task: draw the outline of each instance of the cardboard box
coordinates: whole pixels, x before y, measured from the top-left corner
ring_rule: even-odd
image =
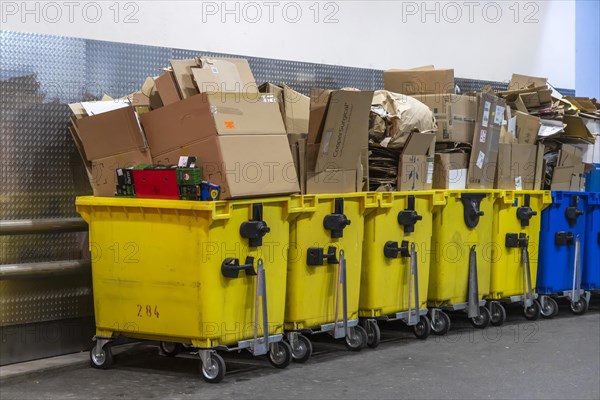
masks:
[[[500,144],[499,146],[496,182],[496,189],[515,190],[534,190],[536,181],[538,146],[530,144],[522,144],[514,143],[512,144]]]
[[[519,144],[535,144],[537,140],[539,130],[541,126],[541,122],[539,117],[517,111],[515,112],[516,124],[516,137]]]
[[[259,88],[260,92],[273,94],[280,107],[287,134],[307,134],[309,130],[310,102],[310,98],[292,89],[285,85],[281,87],[270,83],[265,83]]]
[[[567,144],[563,144],[559,152],[557,164],[554,169],[552,179],[551,190],[560,190],[581,191],[585,190],[585,186],[584,165],[582,159],[583,153],[581,149],[574,145]]]
[[[414,97],[429,107],[433,112],[436,119],[438,128],[436,138],[438,142],[446,141],[466,143],[472,143],[475,124],[477,116],[477,98],[473,96],[432,94],[430,95],[415,95]]]
[[[271,95],[262,95],[258,93],[216,93],[210,94],[202,93],[184,100],[168,105],[141,116],[141,121],[147,136],[153,155],[158,156],[190,143],[198,141],[216,135],[226,135],[285,134],[285,129],[278,106]]]
[[[506,105],[504,100],[488,93],[480,93],[478,103],[478,114],[473,141],[473,146],[470,158],[467,187],[469,189],[493,189],[495,181],[497,160],[501,127],[504,119],[505,107]]]
[[[540,87],[547,86],[547,78],[540,77],[536,77],[513,73],[510,81],[508,86],[510,90],[516,90],[529,87],[529,86]]]
[[[402,151],[398,171],[398,180],[397,187],[399,191],[414,190],[428,190],[432,189],[433,182],[434,166],[435,134],[419,133],[414,132],[410,135]]]
[[[313,90],[311,94],[311,110],[307,143],[307,193],[337,193],[354,192],[362,190],[362,180],[363,174],[361,160],[363,151],[368,145],[368,127],[370,108],[373,95],[372,91],[353,91],[347,90],[331,91]]]
[[[182,99],[176,82],[172,71],[166,70],[159,77],[155,79],[155,83],[158,94],[163,105],[168,105],[177,102]]]
[[[189,60],[169,60],[170,64],[177,87],[181,98],[186,99],[198,94],[199,92],[194,82],[192,68],[197,66],[196,59],[191,59]]]
[[[439,153],[435,153],[435,160],[433,180],[433,189],[444,189],[461,190],[466,189],[468,166],[469,158],[469,154],[464,152]]]
[[[407,95],[424,94],[455,94],[454,69],[434,69],[432,65],[408,70],[393,69],[384,71],[384,89],[393,92]]]
[[[95,160],[91,162],[91,175],[90,184],[92,188],[94,196],[101,197],[111,197],[115,196],[117,183],[116,174],[116,169],[121,168],[127,168],[136,166],[140,164],[149,164],[153,162],[149,151],[132,150],[132,151],[103,158]]]
[[[190,144],[160,157],[155,157],[154,160],[162,163],[165,159],[170,164],[181,155],[195,155],[200,159],[199,164],[202,168],[204,180],[221,186],[221,199],[227,199],[297,193],[299,192],[298,179],[286,135],[233,135],[208,137],[195,143]]]
[[[200,93],[230,92],[239,93],[254,93],[259,92],[247,59],[237,58],[199,57],[195,59],[195,64],[191,69],[193,78]]]
[[[85,155],[89,161],[112,156],[116,154],[126,153],[135,150],[144,150],[147,148],[144,136],[141,130],[135,113],[132,106],[125,107],[91,116],[80,118],[75,120],[75,128],[81,144],[85,151]]]

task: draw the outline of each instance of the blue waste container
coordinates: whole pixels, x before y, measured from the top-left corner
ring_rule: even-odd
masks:
[[[600,164],[593,164],[593,168],[586,174],[586,192],[600,192]]]
[[[584,314],[587,310],[589,299],[589,292],[573,291],[574,273],[574,264],[576,249],[576,242],[579,241],[579,264],[582,268],[585,247],[586,217],[588,194],[584,192],[567,192],[557,191],[552,193],[553,203],[542,212],[536,292],[540,295],[541,313],[543,317],[550,318],[557,314],[558,306],[552,298],[567,297],[571,302],[571,309],[576,314]]]
[[[586,223],[584,261],[582,271],[582,288],[593,291],[600,290],[600,193],[588,193],[586,216]]]

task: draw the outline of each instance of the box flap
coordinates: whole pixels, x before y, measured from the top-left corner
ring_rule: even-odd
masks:
[[[516,120],[516,134],[519,144],[533,144],[536,142],[539,130],[541,126],[541,122],[539,117],[517,111],[515,112]]]
[[[75,120],[78,134],[87,156],[91,160],[107,157],[117,154],[139,149],[145,149],[145,141],[133,108],[130,106]]]
[[[163,105],[168,105],[176,102],[182,100],[172,71],[166,69],[155,81],[156,88],[159,96]]]
[[[320,89],[314,88],[316,89],[311,89],[310,99],[309,129],[307,143],[310,144],[320,143],[322,133],[325,121],[325,117],[329,105],[330,97],[332,90]]]
[[[581,139],[591,143],[595,143],[595,138],[589,131],[586,125],[581,117],[577,116],[570,116],[566,115],[563,117],[563,121],[566,125],[563,136],[568,137]]]
[[[533,84],[535,87],[546,86],[547,84],[547,78],[529,76],[520,74],[513,73],[511,79],[509,83],[509,89],[519,89],[528,87]]]
[[[390,70],[384,71],[384,89],[392,92],[409,95],[416,94],[432,94],[455,93],[454,74],[454,69],[431,70],[415,69],[417,70]]]
[[[310,98],[290,88],[286,84],[283,87],[284,113],[285,117],[285,126],[288,134],[308,134],[310,110]]]
[[[196,60],[192,59],[188,60],[169,60],[175,80],[178,86],[180,95],[182,99],[186,99],[199,93],[194,82],[192,72],[192,68],[197,66]]]
[[[200,92],[257,92],[258,89],[248,62],[246,59],[236,58],[223,58],[201,57],[196,60],[198,66],[192,67],[192,73],[197,86]]]
[[[435,134],[413,132],[407,140],[403,149],[402,155],[425,155],[429,154],[433,152],[435,147]]]

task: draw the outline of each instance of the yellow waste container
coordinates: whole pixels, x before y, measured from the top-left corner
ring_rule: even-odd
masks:
[[[290,345],[283,341],[284,315],[287,264],[286,253],[289,241],[289,214],[293,209],[289,197],[209,202],[117,198],[79,197],[76,201],[77,210],[89,224],[89,231],[96,326],[96,344],[90,354],[93,367],[106,368],[112,363],[110,340],[118,335],[141,339],[159,340],[164,353],[175,354],[178,343],[200,349],[203,378],[210,382],[220,382],[225,372],[225,363],[213,349],[248,349],[255,355],[268,354],[273,365],[280,368],[288,365],[292,357]]]
[[[541,211],[552,203],[551,191],[500,191],[496,197],[494,204],[492,239],[491,272],[490,292],[487,297],[488,301],[488,307],[491,313],[491,324],[498,326],[502,325],[506,319],[506,312],[501,303],[509,303],[520,302],[524,303],[524,316],[530,320],[535,320],[539,317],[541,312],[551,313],[559,309],[550,303],[550,299],[543,309],[535,298],[535,285],[537,273],[537,255],[541,223]]]
[[[328,332],[335,338],[346,338],[346,346],[352,350],[359,350],[366,345],[367,337],[363,328],[358,325],[358,308],[362,259],[362,246],[364,227],[364,214],[377,206],[377,198],[375,193],[351,193],[349,194],[333,194],[292,196],[293,201],[300,201],[300,210],[290,222],[290,245],[288,263],[287,295],[285,313],[285,328],[293,348],[295,361],[303,362],[310,357],[311,347],[310,341],[302,333]]]
[[[494,190],[448,190],[442,192],[444,204],[433,210],[431,259],[428,298],[433,334],[445,334],[450,328],[450,319],[444,311],[466,311],[474,327],[483,329],[489,325],[491,317],[483,299],[490,292],[491,244],[494,200],[498,192]]]
[[[432,233],[432,213],[435,206],[444,202],[443,192],[423,191],[419,192],[387,192],[377,193],[378,207],[365,216],[365,228],[363,246],[363,260],[359,307],[359,314],[368,333],[370,347],[375,347],[379,344],[380,334],[376,321],[381,320],[386,321],[401,320],[413,327],[415,335],[419,338],[425,339],[430,333],[430,322],[427,316],[427,296],[429,280],[431,239]]]

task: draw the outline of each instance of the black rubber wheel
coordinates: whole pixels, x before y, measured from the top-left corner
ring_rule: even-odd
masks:
[[[552,318],[558,314],[558,306],[557,301],[552,298],[545,295],[543,300],[539,300],[540,304],[540,313],[542,317],[548,319]]]
[[[293,356],[292,347],[288,342],[284,341],[280,341],[271,347],[268,355],[270,363],[276,368],[280,369],[284,369],[292,362]]]
[[[445,335],[449,331],[451,326],[451,322],[450,318],[446,313],[442,311],[438,311],[437,314],[438,317],[434,320],[432,317],[431,322],[431,330],[434,335],[441,336]]]
[[[170,357],[174,357],[180,352],[180,348],[181,348],[179,344],[174,342],[165,342],[161,341],[159,345],[162,352],[165,356]]]
[[[489,310],[485,307],[481,307],[480,305],[479,309],[480,311],[480,315],[476,317],[470,319],[472,326],[478,329],[484,329],[488,327],[491,321],[491,316]]]
[[[353,351],[359,351],[366,347],[368,342],[368,335],[365,329],[362,326],[358,325],[357,326],[350,328],[350,335],[345,337],[345,345],[348,350]]]
[[[292,361],[299,363],[304,363],[310,358],[312,354],[313,348],[311,341],[305,336],[298,334],[297,336],[297,340],[294,346],[292,346],[292,357],[293,357]]]
[[[221,382],[225,375],[226,371],[226,367],[225,363],[223,359],[219,354],[213,353],[210,358],[208,365],[204,365],[201,361],[200,366],[201,374],[204,380],[208,383],[217,383]]]
[[[96,350],[95,344],[90,351],[90,363],[91,367],[98,369],[107,369],[111,367],[114,362],[111,348],[110,344],[105,344],[100,353],[96,355],[95,348]]]
[[[367,320],[365,323],[365,327],[367,335],[367,346],[371,348],[377,348],[381,341],[381,332],[377,322],[374,320]]]
[[[506,320],[507,317],[505,308],[500,302],[492,301],[488,303],[491,319],[490,320],[491,325],[496,326],[502,326]]]
[[[414,335],[419,339],[424,340],[428,338],[431,332],[431,322],[427,316],[421,316],[419,321],[413,328]]]
[[[573,314],[578,315],[582,315],[586,313],[588,309],[588,304],[585,298],[584,297],[580,297],[580,299],[576,302],[571,302],[570,307]]]
[[[538,301],[536,300],[535,299],[530,307],[525,307],[523,311],[524,316],[527,320],[534,321],[538,319],[540,317],[541,313],[541,307]]]

